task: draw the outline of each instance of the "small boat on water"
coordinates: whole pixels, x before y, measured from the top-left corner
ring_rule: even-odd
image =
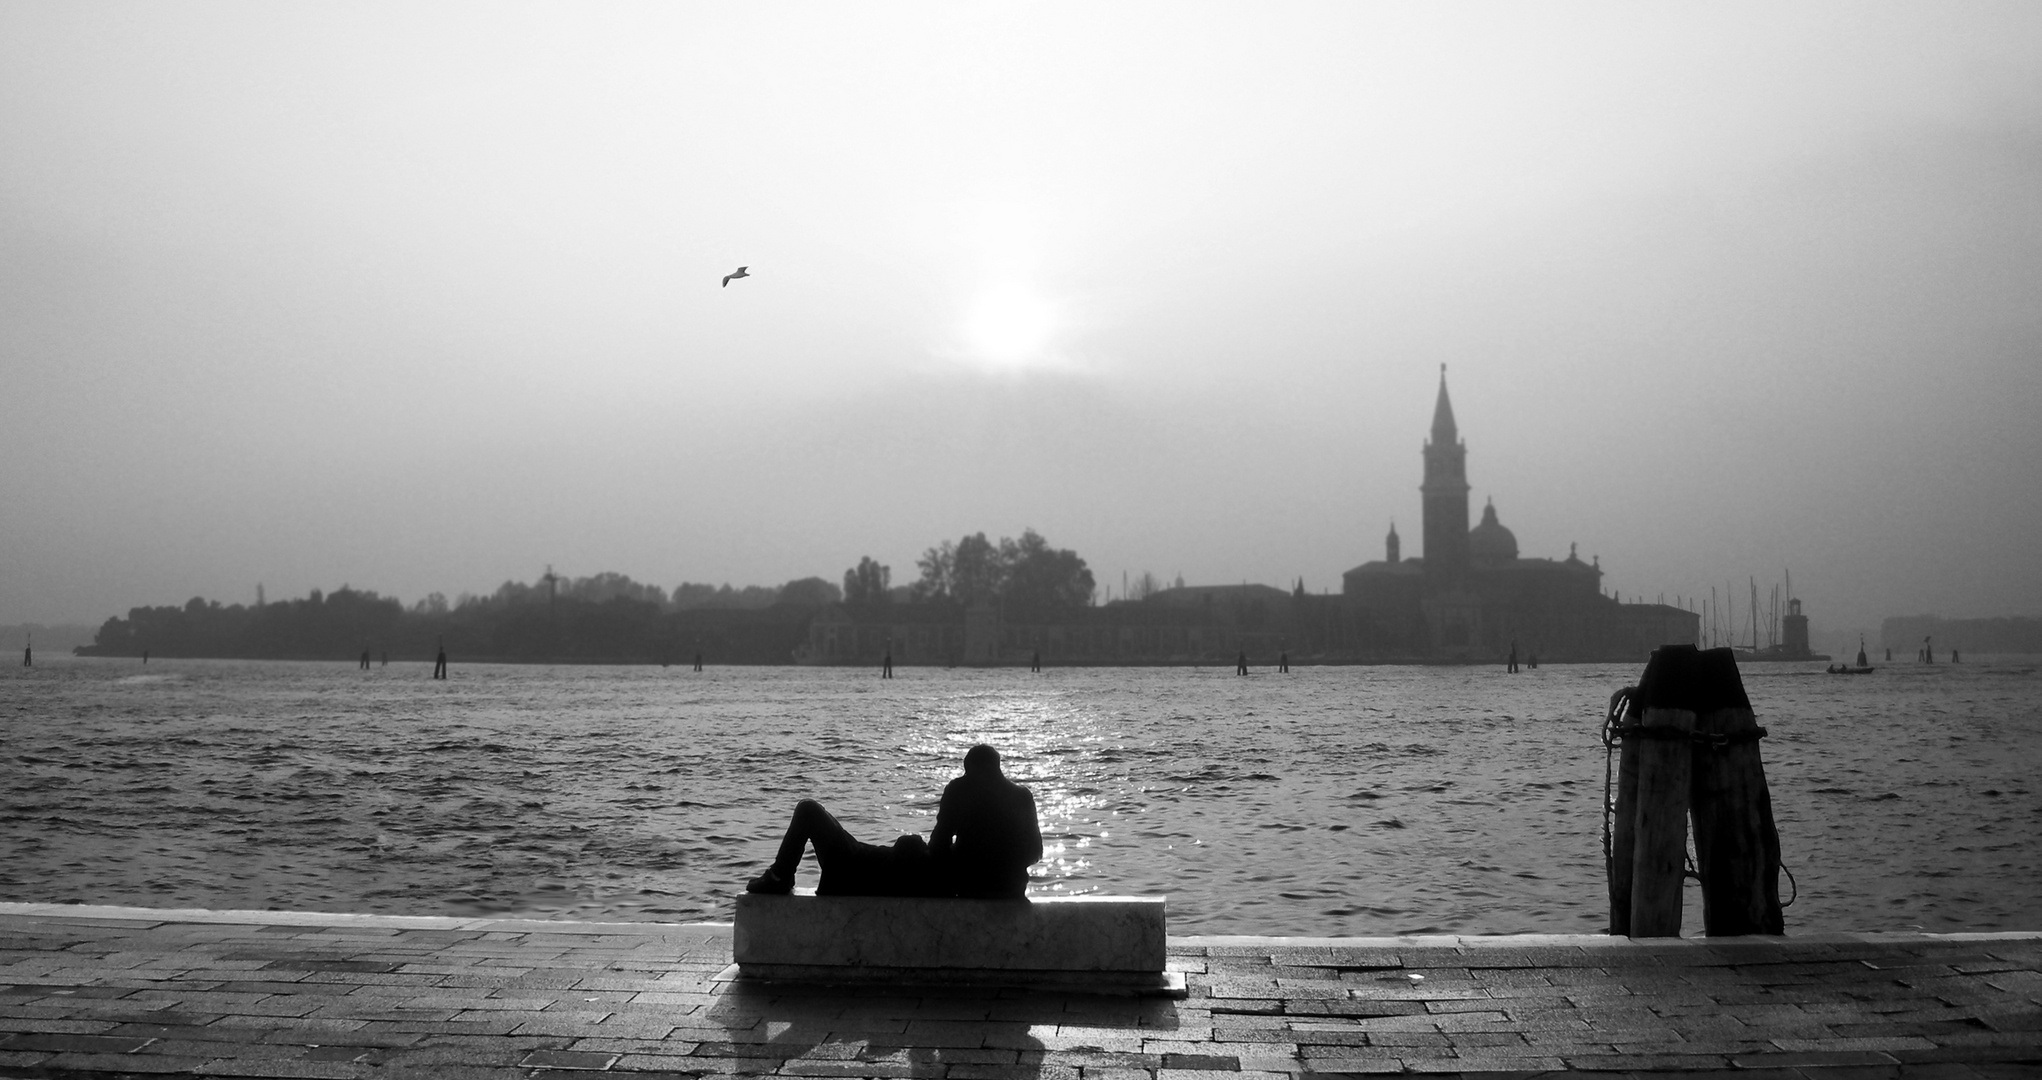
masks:
[[[1832,664],[1825,669],[1828,674],[1871,674],[1875,669],[1870,665],[1861,638],[1860,647],[1855,658],[1855,665],[1847,664]]]

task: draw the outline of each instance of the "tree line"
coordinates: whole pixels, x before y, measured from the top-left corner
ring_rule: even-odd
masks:
[[[867,557],[844,574],[844,602],[858,608],[893,602],[952,605],[966,607],[984,603],[1033,615],[1092,605],[1097,583],[1085,560],[1072,550],[1055,548],[1031,527],[1018,540],[1004,536],[995,544],[982,531],[928,548],[917,562],[920,578],[899,590],[890,585],[891,569]]]
[[[844,574],[842,588],[819,577],[800,578],[775,587],[682,583],[670,591],[611,571],[574,579],[548,573],[531,582],[506,581],[490,594],[462,594],[453,602],[437,591],[408,606],[393,597],[344,585],[330,593],[315,589],[304,597],[243,606],[195,597],[180,606],[137,607],[102,624],[84,655],[284,659],[429,658],[441,648],[469,660],[659,662],[786,663],[806,637],[808,624],[823,607],[840,601],[862,610],[885,604],[939,604],[962,608],[985,601],[1031,615],[1093,602],[1093,575],[1074,551],[1055,549],[1031,528],[1019,538],[990,542],[982,532],[930,548],[917,564],[922,576],[908,586],[892,586],[890,569],[867,556]]]
[[[326,594],[314,589],[307,597],[255,605],[227,604],[195,597],[182,606],[131,608],[126,618],[107,619],[84,655],[280,659],[337,659],[368,655],[372,661],[427,659],[443,648],[456,657],[472,660],[681,663],[700,655],[720,663],[787,663],[821,604],[812,600],[820,591],[783,598],[764,607],[675,607],[622,595],[596,600],[546,589],[542,586],[479,598],[456,605],[435,604],[431,597],[408,608],[395,598],[345,586]]]

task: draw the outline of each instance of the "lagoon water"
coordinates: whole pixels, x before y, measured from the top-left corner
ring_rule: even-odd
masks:
[[[1331,935],[1407,932],[1600,932],[1607,924],[1601,829],[1606,760],[1598,729],[1610,693],[1636,680],[1643,666],[1560,666],[1508,676],[1496,668],[1338,667],[1236,678],[1230,669],[903,670],[890,682],[865,669],[457,666],[443,683],[416,662],[359,672],[353,664],[57,659],[0,679],[0,900],[427,914],[511,913],[605,920],[728,920],[734,894],[769,858],[795,800],[816,796],[863,840],[929,830],[938,793],[972,742],[991,741],[1037,797],[1049,855],[1036,869],[1036,893],[1168,893],[1172,932]],[[2042,679],[2032,658],[1954,665],[1888,665],[1868,677],[1827,677],[1814,665],[1748,665],[1744,681],[1770,737],[1762,745],[1786,862],[1799,888],[1788,931],[2042,929]],[[1699,894],[1690,883],[1687,928],[1700,931]]]

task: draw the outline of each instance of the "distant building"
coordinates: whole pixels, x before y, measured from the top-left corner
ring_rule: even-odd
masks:
[[[810,624],[808,641],[796,654],[797,662],[818,664],[877,663],[889,653],[896,664],[985,666],[1026,664],[1039,655],[1044,663],[1056,665],[1191,664],[1233,659],[1244,650],[1258,663],[1274,663],[1293,633],[1295,596],[1262,584],[1166,588],[1141,601],[1125,601],[1053,612],[1016,611],[985,603],[967,607],[943,602],[856,607],[840,604],[825,608]]]
[[[1698,641],[1699,615],[1663,604],[1623,604],[1602,593],[1600,563],[1583,563],[1571,547],[1567,559],[1521,558],[1514,533],[1501,524],[1492,501],[1472,530],[1468,526],[1467,446],[1459,436],[1442,368],[1429,440],[1423,445],[1422,557],[1402,558],[1394,523],[1385,541],[1385,558],[1350,569],[1343,576],[1343,595],[1352,608],[1365,651],[1418,658],[1484,660],[1506,656],[1514,644],[1521,656],[1557,660],[1643,660],[1657,645]]]
[[[1515,644],[1521,658],[1560,661],[1644,661],[1658,645],[1698,641],[1699,615],[1663,604],[1624,604],[1602,593],[1599,562],[1520,557],[1516,538],[1488,504],[1479,523],[1470,529],[1465,444],[1458,434],[1442,371],[1430,438],[1423,448],[1422,557],[1404,558],[1394,524],[1385,539],[1385,557],[1345,572],[1340,596],[1320,596],[1263,585],[1176,586],[1137,600],[1052,612],[1015,611],[989,604],[907,603],[827,607],[812,623],[796,658],[805,663],[877,663],[889,653],[896,664],[1023,665],[1039,655],[1045,664],[1231,663],[1243,652],[1258,667],[1285,657],[1302,662],[1500,662]]]

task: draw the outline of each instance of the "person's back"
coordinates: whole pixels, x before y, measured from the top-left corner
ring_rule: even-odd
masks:
[[[822,867],[816,889],[816,895],[899,896],[941,896],[947,893],[947,882],[942,879],[927,843],[919,835],[903,835],[887,846],[857,843]]]
[[[965,760],[965,775],[950,782],[945,788],[930,846],[959,897],[1018,898],[1026,895],[1029,867],[1041,858],[1043,849],[1034,798],[1027,788],[1012,782],[1001,773],[997,751],[982,744],[971,749]]]

